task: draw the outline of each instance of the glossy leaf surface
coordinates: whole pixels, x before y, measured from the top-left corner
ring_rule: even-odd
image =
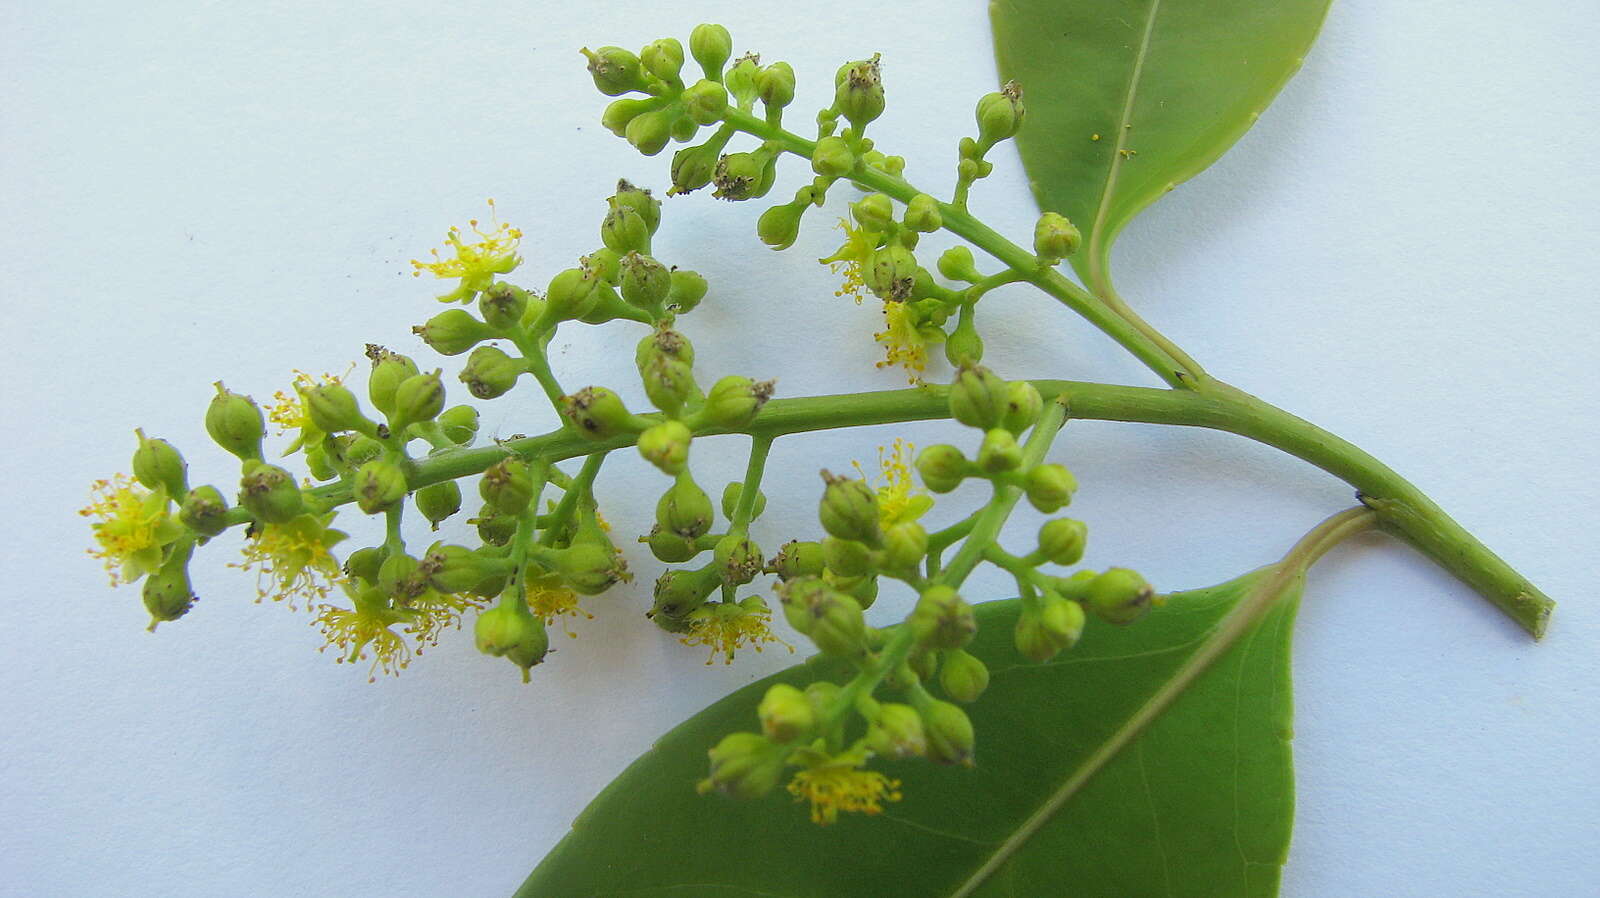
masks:
[[[1061,212],[1079,226],[1085,242],[1072,262],[1092,292],[1108,292],[1110,247],[1126,223],[1166,192],[1209,166],[1248,129],[1302,62],[1325,16],[1329,0],[995,0],[990,8],[1001,79],[1016,79],[1023,87],[1028,117],[1016,140],[1040,209]]]
[[[1173,679],[1260,576],[1253,574],[1213,588],[1180,593],[1132,627],[1118,628],[1092,621],[1078,647],[1045,665],[1028,663],[1010,645],[1019,604],[1013,599],[979,605],[980,631],[972,649],[993,671],[989,691],[968,709],[978,732],[977,769],[939,768],[922,761],[875,765],[903,781],[904,798],[879,817],[844,815],[833,826],[819,827],[781,791],[763,800],[743,802],[695,794],[694,783],[706,774],[706,750],[728,731],[757,729],[755,705],[772,681],[804,684],[839,671],[816,659],[739,690],[671,731],[600,794],[518,892],[522,898],[634,897],[640,898],[841,898],[845,896],[1207,896],[1273,896],[1289,838],[1292,803],[1290,748],[1289,632],[1299,597],[1299,581],[1223,655],[1190,682],[1168,709],[1098,769],[1093,762],[1158,690]]]

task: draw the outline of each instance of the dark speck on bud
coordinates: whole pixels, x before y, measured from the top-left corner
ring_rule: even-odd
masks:
[[[588,69],[598,90],[608,96],[617,96],[627,92],[644,88],[640,58],[623,48],[608,46],[593,52],[585,48],[581,51],[588,60]]]
[[[615,194],[609,199],[616,205],[632,209],[640,215],[648,233],[653,235],[659,226],[661,202],[652,195],[650,190],[633,185],[625,179],[619,179]]]
[[[528,306],[529,295],[526,290],[501,281],[497,281],[479,295],[479,311],[485,323],[489,328],[499,331],[505,331],[513,328],[519,324]]]
[[[675,475],[684,470],[687,460],[692,434],[688,427],[678,420],[668,420],[652,426],[641,434],[638,443],[639,452],[643,457],[665,473]]]
[[[1154,598],[1154,590],[1142,576],[1136,572],[1125,568],[1112,568],[1096,576],[1088,585],[1086,600],[1088,607],[1101,618],[1113,624],[1124,625],[1136,620],[1148,611]]]
[[[620,194],[609,199],[608,213],[602,223],[601,235],[604,245],[620,254],[635,251],[648,253],[650,237],[653,229],[635,201],[624,201]]]
[[[512,358],[496,346],[486,345],[474,349],[458,377],[463,382],[474,397],[481,399],[497,398],[510,390],[524,370],[520,361]]]
[[[489,507],[504,515],[519,515],[527,508],[531,500],[534,488],[531,471],[527,462],[517,456],[508,456],[484,471],[479,486],[480,495]]]
[[[142,600],[152,619],[149,629],[153,631],[160,622],[174,621],[188,612],[196,600],[187,572],[188,552],[179,552],[165,563],[160,570],[146,579],[142,589]]]
[[[731,36],[727,28],[719,24],[704,23],[696,26],[691,32],[689,44],[690,54],[701,67],[707,78],[720,81],[723,69],[731,55],[732,49]]]
[[[1036,224],[1034,240],[1035,252],[1045,264],[1052,264],[1076,252],[1081,242],[1081,235],[1077,227],[1065,217],[1055,212],[1044,212]]]
[[[791,541],[781,547],[779,553],[769,562],[767,570],[786,582],[801,577],[816,577],[822,574],[824,567],[824,557],[821,544],[814,542]]]
[[[634,417],[615,393],[603,387],[592,386],[561,398],[562,412],[576,427],[580,434],[593,440],[605,440],[625,432],[635,432]]]
[[[620,259],[620,292],[625,300],[636,307],[650,309],[665,301],[671,289],[671,273],[663,264],[651,257],[635,252],[629,252]]]
[[[919,709],[927,739],[927,755],[929,759],[942,764],[957,764],[972,767],[975,738],[972,725],[965,712],[954,704],[938,700],[930,700]]]
[[[433,530],[437,530],[439,523],[454,515],[460,510],[462,503],[462,493],[456,481],[444,481],[419,489],[413,497],[419,511],[429,520]]]
[[[697,306],[706,294],[708,285],[704,277],[693,271],[682,269],[672,271],[672,286],[668,299],[668,305],[680,313],[687,313]]]
[[[368,343],[366,353],[372,364],[368,382],[369,397],[375,407],[386,415],[393,412],[395,391],[402,381],[420,372],[411,358]]]
[[[715,173],[723,144],[717,141],[710,141],[704,144],[683,148],[674,154],[670,169],[672,187],[668,190],[669,195],[687,194],[710,184]]]
[[[731,201],[743,201],[764,195],[770,186],[770,169],[773,165],[773,160],[758,153],[742,152],[724,155],[720,158],[713,176],[715,186],[714,197]]]
[[[699,486],[688,472],[684,471],[676,476],[674,483],[658,500],[656,511],[656,522],[665,531],[686,539],[692,540],[708,532],[714,521],[714,511],[710,498]]]
[[[378,514],[393,506],[407,496],[408,486],[404,472],[394,463],[382,460],[374,460],[363,465],[356,473],[352,483],[352,491],[361,510],[368,514]]]
[[[731,375],[722,378],[715,383],[707,394],[703,414],[716,426],[730,429],[744,427],[754,420],[762,407],[772,396],[775,381],[756,382],[746,377]]]
[[[262,440],[264,436],[264,418],[259,408],[249,397],[229,391],[220,382],[216,382],[217,395],[212,398],[205,416],[205,426],[210,437],[223,448],[243,460],[259,459]]]
[[[937,444],[923,449],[918,455],[915,463],[919,474],[925,486],[931,491],[937,493],[947,493],[959,486],[963,479],[973,473],[975,468],[958,447],[947,444]]]
[[[1005,397],[1005,405],[1002,417],[1001,426],[1015,434],[1020,435],[1034,424],[1043,408],[1042,398],[1036,387],[1024,380],[1008,383]]]
[[[302,495],[292,475],[281,467],[255,463],[241,479],[239,501],[259,523],[283,523],[298,515],[302,509]]]
[[[1021,86],[1015,81],[1008,81],[999,92],[986,95],[977,103],[976,114],[980,141],[986,146],[991,146],[1016,134],[1022,123],[1024,116]]]
[[[880,56],[876,54],[870,59],[847,64],[836,74],[836,106],[851,123],[857,134],[862,133],[866,125],[880,116],[886,104],[879,63]]]
[[[979,366],[965,366],[959,370],[951,390],[949,400],[952,414],[960,423],[988,431],[1000,425],[1004,410],[1006,383],[986,368]]]
[[[679,563],[687,561],[699,553],[694,542],[671,531],[663,528],[659,524],[651,528],[651,532],[641,540],[647,544],[652,554],[657,560],[667,563]]]
[[[749,53],[737,60],[727,73],[724,82],[730,92],[742,106],[746,107],[753,103],[756,97],[756,79],[760,69],[760,59],[757,54]]]
[[[227,506],[223,495],[213,486],[205,485],[191,490],[183,499],[179,509],[179,520],[187,527],[204,537],[216,536],[226,529]]]

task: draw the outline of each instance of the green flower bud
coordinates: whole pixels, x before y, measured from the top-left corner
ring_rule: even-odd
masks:
[[[1024,486],[1028,500],[1038,510],[1048,515],[1069,504],[1077,487],[1076,479],[1066,467],[1056,464],[1043,464],[1033,468],[1026,475]]]
[[[558,320],[570,320],[580,318],[592,311],[602,298],[599,290],[600,278],[598,272],[588,268],[571,268],[558,273],[550,282],[546,295],[546,312]],[[642,221],[638,224],[642,230]],[[606,221],[611,221],[609,214]]]
[[[491,503],[484,503],[477,516],[468,522],[475,525],[480,538],[488,545],[503,546],[508,543],[514,534],[517,526],[516,516],[501,514]]]
[[[824,581],[852,598],[865,610],[872,606],[878,594],[878,578],[876,574],[852,577],[847,577],[825,570],[822,576]]]
[[[157,572],[146,578],[142,587],[142,600],[152,619],[149,629],[153,631],[159,623],[177,620],[189,611],[196,600],[187,572],[188,552],[174,554]]]
[[[763,154],[747,152],[724,154],[719,160],[713,176],[715,186],[714,197],[734,201],[741,201],[762,196],[770,185],[768,168],[772,165],[772,160]]]
[[[624,128],[624,138],[644,156],[654,156],[664,148],[673,135],[673,129],[682,112],[674,106],[640,113],[629,120]],[[615,247],[620,253],[634,246]]]
[[[665,473],[674,476],[685,469],[692,434],[686,425],[676,420],[668,420],[652,426],[641,433],[637,446],[641,455]]]
[[[892,760],[899,760],[922,756],[926,753],[927,741],[922,719],[912,707],[897,703],[882,703],[878,707],[876,716],[871,720],[866,737],[867,746],[877,755]]]
[[[1015,437],[1010,431],[998,427],[986,432],[977,457],[977,466],[980,471],[990,475],[1002,473],[1016,469],[1022,462],[1022,450]]]
[[[779,590],[780,599],[787,621],[798,631],[808,636],[821,652],[838,657],[856,657],[866,651],[866,629],[860,603],[815,578],[803,577],[785,583]]]
[[[589,439],[606,440],[623,433],[636,432],[635,417],[627,409],[620,397],[605,387],[591,386],[570,395],[561,397],[562,412],[575,426],[578,432]]]
[[[863,228],[882,233],[894,228],[894,209],[892,201],[886,194],[875,193],[868,195],[850,205],[852,216]]]
[[[875,571],[870,549],[860,542],[829,536],[822,541],[823,558],[828,569],[841,576],[852,577],[864,576]]]
[[[608,201],[612,207],[632,210],[639,215],[644,224],[647,234],[653,235],[659,227],[661,202],[653,196],[650,190],[633,185],[625,179],[619,179],[615,193]],[[626,252],[628,248],[616,248],[619,253]]]
[[[736,480],[725,485],[721,498],[721,507],[725,517],[732,520],[742,493],[743,485]],[[758,489],[749,518],[753,520],[760,517],[766,506],[766,495]]]
[[[609,545],[595,542],[576,542],[567,548],[554,552],[555,566],[565,583],[580,595],[597,595],[623,579],[626,574],[626,567],[620,558]]]
[[[443,355],[452,356],[465,352],[483,340],[493,337],[495,332],[465,309],[453,308],[440,313],[427,321],[424,325],[413,327],[413,333],[421,337],[428,346]]]
[[[529,681],[529,669],[543,661],[549,649],[548,635],[541,619],[512,605],[502,604],[481,612],[475,623],[474,632],[476,647],[484,654],[509,659],[521,669],[524,683]]]
[[[1006,383],[987,369],[979,366],[966,366],[959,370],[950,393],[950,406],[952,414],[960,423],[987,431],[999,426],[1005,407]]]
[[[394,598],[402,606],[408,605],[411,600],[420,596],[428,590],[427,577],[418,575],[419,561],[414,558],[402,552],[387,555],[380,564],[375,584],[382,594]]]
[[[824,470],[822,476],[826,485],[819,507],[819,518],[824,529],[830,534],[841,539],[855,540],[874,547],[880,543],[879,514],[876,492],[863,481],[835,476]]]
[[[188,493],[186,464],[180,454],[168,441],[158,438],[147,438],[141,430],[135,430],[139,445],[132,458],[132,468],[136,481],[152,490],[165,487],[168,495],[174,497],[182,496]]]
[[[836,77],[836,90],[835,105],[851,124],[857,134],[862,133],[866,125],[881,115],[885,105],[885,100],[879,66],[879,56],[875,54],[872,59],[848,64],[842,68]]]
[[[458,512],[462,504],[462,494],[458,484],[454,481],[443,481],[417,490],[413,497],[417,508],[430,522],[433,530],[437,530],[440,523]]]
[[[690,120],[699,125],[709,125],[721,120],[728,106],[728,95],[723,85],[711,80],[701,80],[684,91],[682,100]]]
[[[525,370],[522,362],[511,357],[494,345],[484,345],[474,350],[459,375],[459,379],[463,382],[474,397],[481,399],[493,399],[505,394],[515,385],[517,379]]]
[[[1065,217],[1055,212],[1045,212],[1040,217],[1035,227],[1034,246],[1036,254],[1047,264],[1051,264],[1074,253],[1081,243],[1081,235],[1077,227]]]
[[[955,329],[948,336],[944,345],[944,351],[947,361],[957,368],[977,365],[983,357],[984,344],[973,322],[972,316],[968,315],[962,318]]]
[[[1100,574],[1089,584],[1086,599],[1089,610],[1110,623],[1124,625],[1136,620],[1148,611],[1154,598],[1154,590],[1143,577],[1136,572],[1125,568],[1112,568]]]
[[[663,530],[692,541],[708,532],[714,521],[714,511],[708,495],[701,489],[688,472],[684,471],[676,476],[673,486],[663,493],[656,506],[656,521]]]
[[[708,597],[719,587],[721,581],[713,565],[701,570],[667,570],[654,582],[653,605],[650,615],[657,625],[674,633],[685,627],[688,616],[703,605]]]
[[[816,723],[814,710],[805,695],[799,689],[779,682],[768,689],[758,706],[758,714],[765,736],[772,741],[780,744],[792,742],[809,733]]]
[[[817,141],[815,149],[811,158],[813,171],[822,177],[835,179],[844,177],[854,169],[856,160],[847,143],[842,137],[828,136]]]
[[[760,71],[759,56],[751,52],[740,58],[728,71],[723,82],[742,107],[747,107],[754,102],[757,93],[756,80]]]
[[[242,477],[239,498],[239,503],[247,509],[256,521],[263,523],[283,523],[297,516],[302,511],[303,503],[301,492],[292,475],[281,467],[257,463]]]
[[[785,249],[792,245],[797,238],[803,214],[810,203],[791,202],[774,206],[766,210],[758,219],[757,230],[759,240],[776,250]]]
[[[341,446],[342,458],[345,465],[352,468],[358,467],[375,458],[381,457],[384,451],[383,445],[375,439],[363,435],[355,434],[336,440],[336,444]]]
[[[320,481],[330,480],[338,476],[338,471],[334,468],[329,455],[329,442],[320,441],[303,446],[303,453],[307,466],[308,471],[313,478]]]
[[[916,633],[918,645],[946,649],[961,648],[970,642],[978,627],[971,608],[952,587],[940,584],[924,590],[906,623]]]
[[[918,266],[912,251],[899,244],[891,244],[872,251],[868,258],[868,263],[864,272],[865,285],[879,298],[897,301],[905,301],[912,298],[918,270]]]
[[[640,59],[632,53],[622,48],[608,46],[592,52],[585,48],[581,51],[588,60],[588,70],[598,90],[608,96],[617,96],[635,90],[643,90],[645,86],[642,76]]]
[[[306,412],[313,426],[325,433],[335,434],[347,431],[359,431],[369,429],[371,423],[362,413],[357,398],[353,392],[339,383],[320,383],[312,386],[302,392]]]
[[[791,541],[780,548],[779,553],[769,562],[767,570],[776,575],[785,582],[801,577],[816,577],[822,574],[825,563],[821,544],[814,542]]]
[[[903,220],[906,227],[918,232],[933,232],[939,230],[943,223],[938,201],[926,194],[918,194],[909,201]]]
[[[699,553],[693,541],[661,527],[658,523],[642,541],[646,542],[654,556],[658,560],[668,563],[681,563],[689,560]]]
[[[701,795],[714,791],[733,798],[752,799],[763,797],[774,789],[782,777],[784,762],[784,753],[762,736],[756,733],[736,732],[724,737],[710,752],[710,772],[708,778],[697,783],[697,790]]]
[[[495,331],[506,331],[518,326],[528,307],[529,295],[527,291],[501,281],[497,281],[479,295],[479,311],[487,327]]]
[[[242,460],[259,459],[264,432],[264,419],[260,410],[250,397],[230,392],[217,381],[217,394],[210,402],[205,415],[205,425],[208,433],[217,444]]]
[[[672,286],[668,299],[668,306],[680,313],[687,313],[697,306],[707,291],[707,282],[702,276],[693,271],[679,269],[672,272]]]
[[[380,569],[385,557],[384,549],[377,547],[366,547],[352,552],[346,559],[342,569],[350,577],[365,581],[369,584],[376,584]]]
[[[938,763],[971,766],[975,740],[972,724],[964,711],[949,702],[931,700],[920,710],[927,739],[927,757]]]
[[[1007,384],[1004,408],[1000,427],[1020,435],[1036,422],[1043,407],[1043,400],[1037,388],[1027,381],[1017,381]]]
[[[609,202],[608,212],[602,224],[601,233],[602,241],[606,247],[620,254],[637,251],[648,254],[650,237],[652,230],[635,202],[624,203],[614,196]],[[552,295],[547,297],[547,302],[556,303],[556,298]],[[550,291],[556,290],[553,283]]]
[[[1048,560],[1056,564],[1065,566],[1075,564],[1081,560],[1084,553],[1087,536],[1087,526],[1081,521],[1064,518],[1047,521],[1041,528],[1038,535],[1039,552]]]
[[[703,415],[715,426],[730,429],[742,428],[750,424],[773,393],[774,381],[755,382],[746,377],[730,375],[719,379],[707,394]]]
[[[500,514],[514,516],[522,514],[527,508],[532,499],[534,488],[530,465],[518,456],[508,456],[485,470],[479,482],[479,492],[487,506]]]
[[[971,250],[965,246],[956,246],[945,251],[938,259],[937,266],[940,273],[948,279],[974,283],[983,280],[983,275],[977,270]]]
[[[394,463],[382,460],[366,462],[356,473],[352,483],[352,491],[361,510],[369,515],[383,512],[403,499],[407,495],[408,487],[404,472]]]
[[[668,268],[653,258],[631,251],[620,260],[621,284],[621,295],[629,303],[639,308],[650,309],[665,301],[670,293],[672,284],[671,273]]]
[[[764,558],[758,545],[746,537],[738,534],[729,534],[718,541],[714,548],[714,562],[724,582],[736,586],[748,583],[761,571],[764,564]]]
[[[913,521],[894,524],[884,532],[884,564],[889,570],[896,571],[914,570],[928,552],[928,534],[921,525]]]
[[[979,658],[957,648],[946,653],[939,675],[941,687],[954,701],[968,704],[978,699],[986,689],[990,678],[988,668]]]
[[[784,108],[794,100],[796,85],[795,73],[789,63],[779,61],[763,68],[755,78],[757,97],[770,109]]]
[[[679,81],[679,75],[684,62],[684,53],[682,45],[677,39],[668,37],[654,41],[643,49],[639,58],[644,67],[649,73],[662,80],[671,83]]]
[[[1017,649],[1023,656],[1040,663],[1050,660],[1061,651],[1072,647],[1080,637],[1085,620],[1082,607],[1057,595],[1046,594],[1036,609],[1025,609],[1017,622],[1014,638]]]
[[[923,483],[930,491],[941,494],[950,492],[959,486],[963,479],[973,473],[975,468],[958,447],[946,444],[938,444],[924,448],[919,453],[915,462],[918,473]]]
[[[406,379],[419,373],[415,363],[408,357],[369,343],[366,353],[373,363],[368,382],[369,397],[375,407],[386,416],[394,411],[394,394],[399,384]]]
[[[976,107],[976,117],[980,141],[989,146],[1014,136],[1022,124],[1024,113],[1021,87],[1014,81],[1008,81],[1000,92],[991,93],[981,98]]]
[[[213,486],[206,485],[198,487],[188,492],[180,505],[178,514],[179,520],[183,525],[204,537],[216,536],[227,528],[226,518],[228,509],[224,498],[218,489]]]
[[[625,98],[611,102],[602,113],[601,124],[619,138],[625,138],[627,126],[637,117],[647,112],[658,109],[662,106],[662,101],[656,98],[640,99],[631,99]]]
[[[701,67],[706,77],[715,80],[720,80],[723,68],[731,56],[732,48],[731,36],[726,28],[719,24],[704,23],[696,26],[691,33],[689,45],[689,53]]]
[[[471,549],[457,545],[447,545],[436,543],[428,551],[418,564],[418,573],[427,579],[429,586],[442,593],[449,594],[462,593],[476,586],[488,576],[489,571],[482,558]]]
[[[478,430],[478,411],[470,405],[457,405],[444,410],[437,418],[446,438],[459,445],[466,445],[472,442]]]
[[[711,183],[720,159],[722,144],[714,141],[678,150],[674,155],[670,169],[672,184],[668,195],[688,194]]]
[[[445,391],[440,377],[441,371],[437,369],[433,372],[415,375],[403,381],[397,386],[394,396],[394,409],[390,416],[396,430],[408,424],[431,421],[443,410],[445,399]]]

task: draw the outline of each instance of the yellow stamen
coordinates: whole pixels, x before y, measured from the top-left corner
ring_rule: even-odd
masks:
[[[809,800],[811,807],[811,820],[820,826],[835,823],[840,812],[876,815],[883,813],[883,803],[901,801],[900,782],[876,771],[860,769],[861,758],[848,754],[799,770],[788,785],[786,790],[798,800]]]

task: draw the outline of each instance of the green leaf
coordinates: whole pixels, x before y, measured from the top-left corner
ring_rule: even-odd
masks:
[[[778,680],[801,686],[823,676],[839,679],[836,665],[814,659],[733,693],[670,732],[598,796],[516,894],[525,898],[612,896],[641,898],[829,898],[879,896],[1267,896],[1275,894],[1291,824],[1289,635],[1299,596],[1301,578],[1266,577],[1259,571],[1216,587],[1171,595],[1165,605],[1127,629],[1092,622],[1078,647],[1044,666],[1027,662],[1010,645],[1019,602],[1010,599],[979,605],[980,630],[972,649],[993,671],[989,690],[969,710],[978,734],[976,769],[941,768],[922,761],[874,764],[902,782],[903,799],[877,818],[843,814],[833,826],[819,827],[783,793],[749,803],[695,794],[694,783],[706,773],[708,748],[729,731],[757,729],[755,706],[767,687]],[[1228,613],[1259,583],[1284,593],[1235,643],[1195,676],[1196,659],[1224,644]],[[1177,698],[1142,732],[1130,725],[1164,688]]]
[[[1089,289],[1103,296],[1110,292],[1109,255],[1113,241],[1132,218],[1166,192],[1206,168],[1244,134],[1302,62],[1326,14],[1330,0],[994,0],[990,9],[1000,74],[1023,85],[1027,119],[1016,140],[1040,209],[1061,212],[1079,226],[1085,243],[1071,261]]]

